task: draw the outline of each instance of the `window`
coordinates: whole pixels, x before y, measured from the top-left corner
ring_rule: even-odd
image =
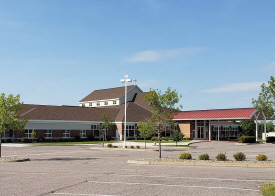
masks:
[[[83,102],[82,107],[85,107],[85,104]]]
[[[70,130],[63,130],[63,137],[66,138],[70,137]]]
[[[113,105],[116,105],[116,101],[113,101]]]
[[[32,130],[25,130],[25,137],[29,138],[33,138],[31,136]]]
[[[80,137],[82,138],[86,138],[86,130],[80,130]]]
[[[98,125],[91,125],[91,127],[92,133],[94,137],[99,137],[99,130],[97,126]]]
[[[100,106],[100,102],[97,102],[97,106]]]
[[[105,102],[104,105],[108,105],[108,102]]]
[[[90,108],[92,105],[92,103],[89,103]]]
[[[126,134],[127,132],[126,136],[128,137],[131,136],[129,137],[134,137],[135,135],[135,126],[133,125],[126,125],[126,130],[127,130]]]
[[[197,126],[204,126],[204,120],[197,120]]]
[[[44,130],[44,137],[47,138],[52,138],[52,130]]]

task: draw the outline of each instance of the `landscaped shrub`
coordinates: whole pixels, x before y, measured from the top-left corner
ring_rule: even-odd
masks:
[[[275,142],[275,137],[266,137],[266,141],[267,143],[271,143]]]
[[[7,139],[7,143],[11,143],[13,141],[11,139]]]
[[[139,147],[141,146],[136,146],[137,149],[141,148]]]
[[[167,137],[161,137],[161,140],[168,141],[169,141],[169,138]]]
[[[226,161],[227,157],[226,158],[226,153],[220,153],[216,156],[216,160],[219,161]]]
[[[107,144],[107,145],[108,148],[112,148],[114,146],[111,144]]]
[[[192,159],[192,155],[188,152],[183,152],[185,153],[181,153],[179,157],[179,159]]]
[[[246,155],[245,154],[241,152],[237,152],[237,153],[233,155],[233,156],[236,162],[237,161],[244,161],[246,159]]]
[[[132,145],[129,147],[133,149],[135,147]]]
[[[89,135],[88,138],[89,141],[95,141],[95,137],[93,135]]]
[[[238,138],[238,142],[241,143],[255,143],[256,141],[256,137],[254,136],[242,136]]]
[[[186,140],[190,140],[190,138],[188,137],[182,139]]]
[[[113,146],[113,148],[118,148],[118,146]]]
[[[75,141],[80,141],[80,136],[75,136]]]
[[[110,141],[111,140],[111,136],[107,135],[106,138],[107,141]]]
[[[29,143],[29,141],[27,137],[22,137],[21,140],[21,142],[25,143]]]
[[[151,140],[153,141],[155,141],[159,138],[155,137],[152,137]]]
[[[266,161],[268,157],[264,154],[259,154],[256,156],[256,160],[259,161]]]
[[[38,140],[38,142],[45,142],[45,138],[43,137],[39,137]]]
[[[209,156],[206,152],[206,154],[203,154],[199,156],[199,160],[210,160]]]

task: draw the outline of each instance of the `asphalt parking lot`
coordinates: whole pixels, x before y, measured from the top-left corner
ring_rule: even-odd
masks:
[[[91,146],[79,145],[77,146],[28,146],[14,147],[3,146],[2,151],[2,156],[28,157],[32,161],[22,162],[0,163],[0,181],[1,185],[0,190],[1,195],[47,195],[51,196],[58,195],[107,195],[111,196],[118,195],[215,195],[247,195],[251,196],[256,195],[261,195],[258,188],[265,182],[275,182],[275,168],[251,168],[229,167],[189,166],[153,165],[144,165],[126,164],[127,160],[135,158],[152,158],[158,156],[157,147],[149,146],[150,150],[138,149],[107,149],[95,148],[91,149]],[[248,145],[240,146],[233,143],[219,142],[202,142],[193,144],[197,148],[175,148],[163,147],[162,157],[178,157],[179,153],[185,151],[192,152],[193,158],[197,158],[201,153],[209,153],[212,159],[218,152],[226,152],[229,159],[236,151],[243,152],[247,155],[247,158],[252,160],[258,153],[265,153],[270,159],[275,160],[275,144],[266,144]]]

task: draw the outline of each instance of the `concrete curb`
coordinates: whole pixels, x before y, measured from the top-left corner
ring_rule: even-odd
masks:
[[[92,147],[89,149],[94,150],[123,150],[121,151],[125,150],[140,151],[155,151],[153,149],[145,148],[147,149],[141,148],[143,149],[139,148],[141,149],[133,148],[135,149],[131,148],[125,148],[119,147],[121,148],[115,148],[101,147]]]
[[[275,167],[275,163],[254,163],[236,162],[201,162],[197,161],[179,162],[167,162],[149,161],[144,161],[132,160],[128,160],[127,163],[132,164],[151,165],[173,165],[192,166],[209,166],[218,167],[242,167],[257,168],[261,167],[268,168],[273,168]]]
[[[30,159],[28,158],[12,158],[8,157],[6,158],[0,158],[0,163],[15,162],[19,162],[30,161]]]

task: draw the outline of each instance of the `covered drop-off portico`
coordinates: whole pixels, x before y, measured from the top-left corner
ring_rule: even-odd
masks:
[[[252,120],[256,120],[256,121],[265,119],[264,114],[260,112],[253,108],[238,108],[234,109],[222,109],[206,110],[186,111],[182,111],[177,114],[173,119],[179,124],[179,130],[187,137],[192,139],[211,140],[213,139],[218,140],[225,138],[237,138],[239,135],[239,129],[238,125],[234,123],[235,121]],[[258,137],[257,132],[257,127],[256,130],[256,137]],[[266,119],[269,120],[275,120],[273,119]]]

